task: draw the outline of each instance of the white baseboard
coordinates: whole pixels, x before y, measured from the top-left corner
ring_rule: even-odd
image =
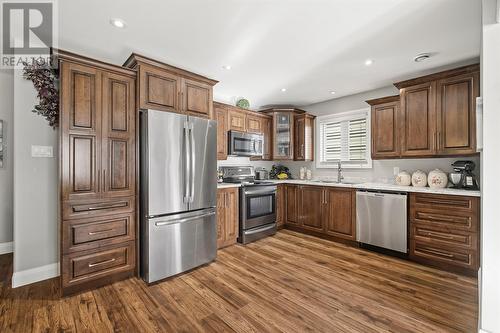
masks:
[[[51,264],[26,270],[13,273],[12,280],[12,288],[15,288],[33,283],[52,278],[59,276],[59,262]]]
[[[13,242],[3,242],[5,243],[0,243],[0,255],[10,253],[14,252],[13,251]]]

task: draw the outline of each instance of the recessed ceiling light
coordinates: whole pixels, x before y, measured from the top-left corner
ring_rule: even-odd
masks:
[[[122,19],[116,18],[114,18],[110,20],[110,24],[118,28],[125,28],[126,24]]]
[[[231,65],[225,65],[224,64],[223,69],[230,70],[231,70],[232,66],[231,68]]]
[[[373,60],[372,59],[369,59],[365,60],[365,65],[368,66],[372,65],[373,64]]]
[[[334,91],[330,91],[330,94],[334,95],[336,92]]]
[[[281,90],[282,92],[286,92],[288,90],[286,88],[282,88]]]
[[[415,56],[413,60],[416,62],[421,62],[426,60],[430,58],[433,55],[430,53],[421,53],[416,56]]]

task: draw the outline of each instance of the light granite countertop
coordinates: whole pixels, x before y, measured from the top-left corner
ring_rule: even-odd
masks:
[[[279,184],[283,183],[305,185],[326,186],[350,188],[369,190],[394,191],[397,192],[406,192],[423,193],[436,194],[455,195],[462,196],[481,197],[481,191],[474,191],[449,188],[435,188],[425,187],[403,186],[392,184],[368,182],[364,183],[335,183],[323,182],[316,180],[300,180],[290,179],[288,180],[270,180],[273,182]]]

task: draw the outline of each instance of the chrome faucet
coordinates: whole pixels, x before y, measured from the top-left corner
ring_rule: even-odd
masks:
[[[338,162],[338,168],[337,183],[342,183],[342,181],[344,178],[344,176],[342,174],[342,165],[340,159]]]

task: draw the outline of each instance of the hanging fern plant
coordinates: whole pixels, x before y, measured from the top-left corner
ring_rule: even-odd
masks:
[[[24,64],[23,74],[24,78],[31,81],[37,91],[37,96],[39,100],[39,104],[34,106],[33,112],[44,117],[49,122],[49,126],[55,129],[58,125],[59,107],[58,77],[56,71],[46,63],[34,61],[33,63],[29,64],[25,62]]]

